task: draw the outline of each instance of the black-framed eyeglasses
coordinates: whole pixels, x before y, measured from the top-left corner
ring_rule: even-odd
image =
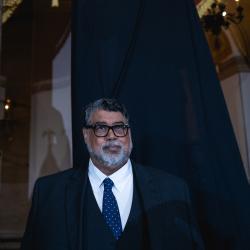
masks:
[[[92,129],[95,135],[95,136],[100,137],[106,137],[108,134],[110,129],[111,129],[116,137],[124,137],[127,135],[129,127],[129,125],[125,124],[119,124],[111,126],[109,126],[105,124],[97,124],[93,125],[86,125],[85,128],[90,129]]]

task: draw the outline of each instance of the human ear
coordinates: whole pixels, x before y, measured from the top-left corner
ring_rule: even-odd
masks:
[[[87,142],[88,138],[88,134],[87,129],[83,128],[82,131],[85,143]]]

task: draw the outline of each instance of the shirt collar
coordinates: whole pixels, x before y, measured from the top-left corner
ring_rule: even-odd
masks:
[[[107,176],[97,168],[94,164],[90,158],[89,163],[89,165],[88,174],[92,176],[91,177],[95,179],[96,184],[100,187],[103,185],[103,180],[108,177],[109,178],[114,182],[114,187],[120,192],[125,188],[128,178],[130,178],[132,175],[132,167],[130,159],[129,159],[125,165],[111,175]]]

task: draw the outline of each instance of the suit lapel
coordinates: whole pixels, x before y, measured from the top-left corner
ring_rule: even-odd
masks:
[[[69,241],[70,249],[73,250],[82,249],[82,245],[81,243],[83,231],[82,227],[83,221],[83,204],[87,183],[88,178],[87,171],[82,169],[77,169],[72,175],[68,181],[66,186],[65,199],[66,215],[67,235],[69,235]],[[132,164],[133,167],[134,181],[145,212],[145,217],[149,236],[151,249],[155,249],[159,250],[162,249],[161,235],[161,231],[158,226],[162,224],[161,216],[154,212],[155,208],[160,205],[160,193],[157,189],[157,185],[154,179],[146,169],[147,168],[136,164]]]
[[[69,241],[70,249],[75,250],[80,249],[80,245],[81,239],[79,236],[82,230],[83,214],[83,203],[87,182],[87,171],[82,169],[77,169],[68,181],[66,188],[65,199],[66,215],[67,235],[69,235]]]
[[[133,163],[133,169],[135,184],[137,186],[138,192],[142,202],[143,208],[144,206],[146,224],[149,237],[150,249],[155,249],[159,250],[164,248],[162,246],[161,231],[160,226],[163,222],[161,217],[159,213],[155,213],[156,209],[161,202],[160,193],[157,189],[157,185],[154,180],[150,174],[146,169],[147,168]]]

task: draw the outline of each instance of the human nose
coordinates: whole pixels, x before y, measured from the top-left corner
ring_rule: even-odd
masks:
[[[108,132],[106,138],[110,139],[111,138],[116,138],[116,136],[114,132],[112,127],[109,127]]]

